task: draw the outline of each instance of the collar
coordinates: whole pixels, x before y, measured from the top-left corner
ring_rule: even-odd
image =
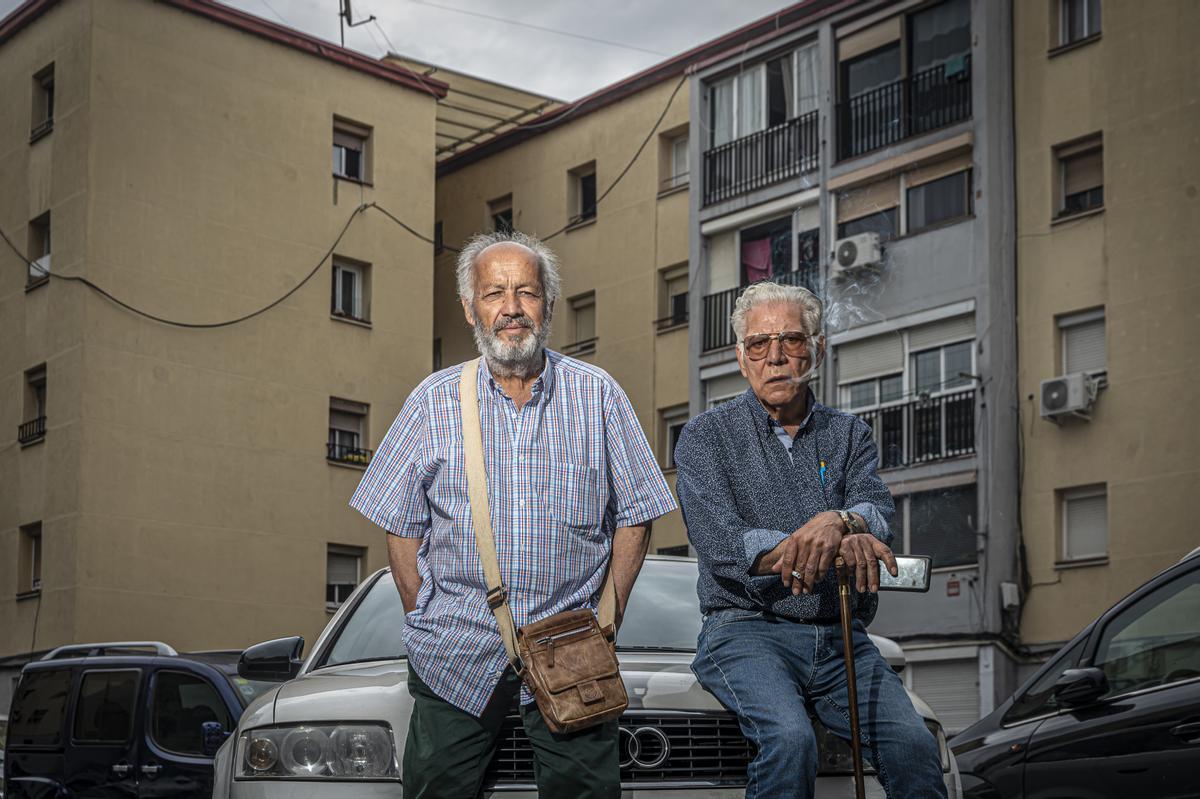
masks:
[[[783,425],[771,418],[762,404],[754,394],[752,389],[748,389],[744,395],[752,416],[755,420],[756,426],[763,432],[776,436],[776,429],[783,430]],[[797,432],[797,437],[808,428],[816,412],[824,407],[816,399],[811,387],[806,388],[809,407],[808,412],[802,421]]]
[[[541,395],[549,393],[552,389],[555,381],[555,361],[562,356],[545,348],[543,352],[544,358],[543,369],[531,388],[531,394],[536,399]],[[486,357],[482,357],[479,372],[479,385],[503,396],[508,396],[494,378],[491,372]]]

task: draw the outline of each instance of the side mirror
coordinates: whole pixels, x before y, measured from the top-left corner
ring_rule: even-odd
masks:
[[[1109,686],[1105,673],[1100,668],[1091,667],[1066,670],[1053,686],[1053,693],[1057,701],[1064,706],[1077,706],[1089,703],[1108,692]]]
[[[224,742],[230,736],[230,732],[225,730],[220,722],[212,721],[208,721],[201,724],[202,738],[202,748],[203,754],[207,757],[213,757]]]
[[[286,681],[296,677],[302,665],[303,637],[293,636],[256,644],[243,651],[238,663],[238,673],[242,678],[265,681]]]
[[[931,557],[927,556],[895,555],[899,573],[894,577],[888,572],[884,563],[880,560],[880,590],[915,592],[927,592],[930,587],[931,565]]]

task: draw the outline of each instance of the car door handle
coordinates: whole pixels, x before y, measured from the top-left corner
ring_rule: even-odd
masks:
[[[1196,738],[1200,738],[1200,722],[1191,722],[1178,725],[1170,730],[1171,734],[1179,738],[1189,741]]]
[[[153,778],[157,776],[161,769],[161,765],[152,764],[150,765],[145,765],[141,766],[141,771],[143,775]]]
[[[126,776],[131,770],[131,765],[119,763],[113,765],[111,768],[112,773],[117,776]]]

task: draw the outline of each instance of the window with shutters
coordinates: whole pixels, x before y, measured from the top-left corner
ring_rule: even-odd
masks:
[[[597,213],[597,185],[596,162],[593,161],[571,170],[568,174],[568,193],[569,197],[568,220],[569,225],[579,225],[594,219]]]
[[[33,76],[33,103],[31,121],[30,144],[34,142],[53,131],[55,100],[55,87],[54,66],[52,62]]]
[[[1059,317],[1057,322],[1061,337],[1062,367],[1063,374],[1083,372],[1095,377],[1103,378],[1107,372],[1105,334],[1105,313],[1102,308],[1091,311]]]
[[[20,527],[19,550],[19,558],[17,566],[18,590],[17,595],[20,596],[37,592],[42,589],[42,523],[39,521]]]
[[[1099,36],[1101,31],[1101,0],[1058,0],[1059,6],[1055,21],[1057,29],[1057,37],[1051,43],[1056,46],[1063,47],[1093,39]]]
[[[563,347],[563,352],[568,355],[577,356],[594,352],[597,344],[595,305],[595,292],[589,292],[569,299],[569,304],[571,311],[570,323],[573,333],[573,340]]]
[[[24,420],[18,428],[18,440],[22,447],[28,446],[44,440],[46,433],[47,379],[46,364],[42,364],[25,372]]]
[[[654,324],[659,332],[675,329],[688,323],[688,299],[689,277],[687,262],[660,270],[659,275],[659,287],[658,318]]]
[[[29,222],[28,229],[28,242],[27,251],[29,259],[26,290],[42,285],[49,280],[51,269],[51,213],[47,211]]]
[[[365,447],[369,406],[363,403],[337,398],[330,398],[329,419],[329,435],[327,445],[327,459],[335,463],[346,464],[365,468],[369,463],[373,453]]]
[[[333,124],[332,170],[335,177],[369,184],[371,177],[369,156],[370,150],[371,128],[357,123],[335,117]]]
[[[514,228],[512,195],[509,194],[489,202],[487,211],[488,215],[488,223],[491,230],[504,233],[511,232]]]
[[[1108,530],[1107,496],[1105,484],[1060,490],[1062,538],[1062,562],[1093,561],[1107,559]]]
[[[974,483],[912,493],[896,497],[896,511],[892,526],[897,542],[902,542],[903,552],[931,556],[933,568],[959,567],[977,563],[977,489]]]
[[[331,313],[335,318],[360,322],[369,322],[369,311],[370,265],[365,263],[339,257],[334,257],[333,262],[333,279],[331,293]]]
[[[329,544],[327,550],[326,605],[327,610],[335,610],[347,599],[362,579],[362,568],[365,552],[364,548]]]
[[[1054,157],[1057,170],[1056,203],[1055,218],[1064,218],[1100,209],[1104,206],[1103,151],[1101,133],[1054,148]]]
[[[667,192],[688,185],[690,179],[689,156],[689,140],[688,129],[685,127],[664,133],[660,137],[659,154],[660,192]]]
[[[899,177],[890,177],[883,180],[838,192],[835,196],[837,213],[837,237],[841,239],[869,232],[876,232],[883,243],[902,235],[900,224],[901,217],[900,210],[901,198]]]
[[[964,170],[908,188],[906,195],[906,234],[912,234],[925,229],[968,217],[973,211],[972,203],[971,170]]]
[[[659,410],[660,428],[661,453],[660,462],[665,470],[675,469],[674,452],[681,433],[689,418],[689,408],[687,403]]]

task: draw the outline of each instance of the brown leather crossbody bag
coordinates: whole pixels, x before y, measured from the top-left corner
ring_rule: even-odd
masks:
[[[477,391],[478,358],[464,365],[460,385],[460,398],[465,461],[475,538],[487,585],[487,600],[497,622],[509,661],[532,693],[544,720],[552,732],[565,733],[583,729],[620,716],[629,703],[615,652],[615,587],[610,567],[599,600],[598,616],[589,609],[565,611],[516,629],[499,568],[490,516]]]

